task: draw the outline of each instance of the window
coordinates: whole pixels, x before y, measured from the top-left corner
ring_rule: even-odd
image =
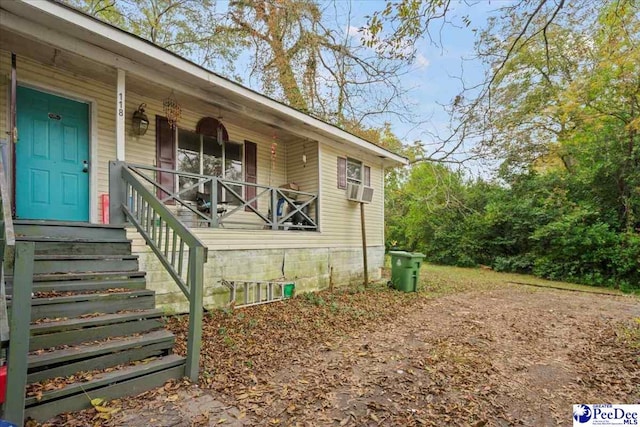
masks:
[[[347,157],[347,165],[346,170],[347,182],[359,184],[363,182],[363,165],[361,161],[355,160]]]
[[[188,130],[178,129],[178,146],[177,171],[220,177],[240,182],[242,178],[242,144],[229,142],[220,144],[214,137],[202,135]],[[208,193],[210,189],[200,186],[181,193],[181,199],[195,201],[197,191]],[[195,184],[198,179],[180,176],[179,181],[179,189],[185,189]],[[227,200],[232,203],[236,204],[240,202],[230,195],[221,193],[219,188],[218,200]],[[241,195],[242,185],[235,190]]]
[[[339,189],[347,189],[347,183],[362,184],[370,187],[370,174],[371,170],[369,166],[365,166],[362,161],[350,158],[338,157],[337,170],[337,185]]]

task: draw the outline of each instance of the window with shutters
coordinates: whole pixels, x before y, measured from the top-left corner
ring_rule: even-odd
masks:
[[[218,142],[216,138],[191,131],[179,129],[178,134],[177,164],[176,169],[182,172],[187,172],[202,175],[210,175],[240,182],[243,178],[242,169],[243,148],[242,144],[224,141]],[[195,201],[196,192],[206,192],[210,190],[196,187],[182,194],[182,199]],[[226,192],[218,194],[219,200],[229,202],[233,204],[239,204],[238,200]],[[179,181],[180,188],[186,188],[196,182],[194,179],[180,176]],[[242,196],[242,185],[233,186],[235,191]]]
[[[352,158],[348,158],[338,157],[337,172],[337,187],[341,189],[346,189],[347,185],[347,182],[357,184],[363,184],[366,186],[370,186],[370,182],[371,168],[363,164],[363,162]]]

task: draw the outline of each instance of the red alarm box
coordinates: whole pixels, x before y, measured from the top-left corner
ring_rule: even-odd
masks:
[[[5,403],[6,393],[7,371],[7,366],[5,365],[0,367],[0,404]]]

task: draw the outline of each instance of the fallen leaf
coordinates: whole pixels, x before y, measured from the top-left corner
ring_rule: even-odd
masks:
[[[94,398],[93,400],[92,398],[90,402],[93,407],[99,406],[103,404],[105,400],[100,398]]]

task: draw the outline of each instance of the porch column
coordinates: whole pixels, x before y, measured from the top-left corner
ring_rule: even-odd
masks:
[[[126,89],[125,78],[125,71],[121,69],[117,69],[117,86],[116,109],[116,160],[123,161],[125,160],[125,126],[126,114],[125,93]]]

